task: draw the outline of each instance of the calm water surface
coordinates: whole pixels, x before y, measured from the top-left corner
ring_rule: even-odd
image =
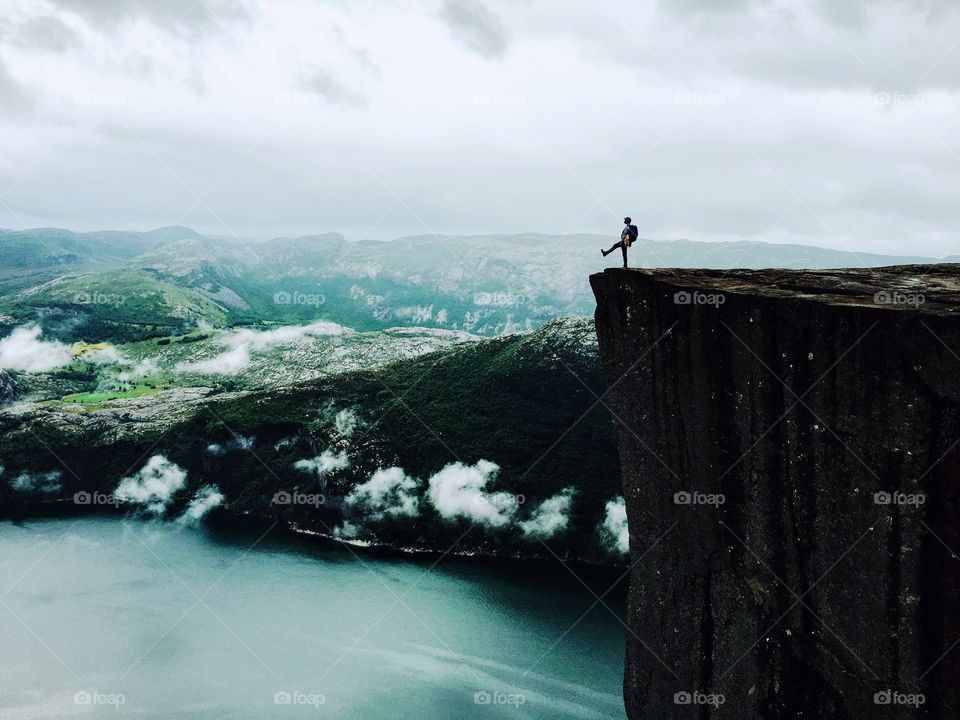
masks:
[[[212,718],[333,718],[349,720],[459,718],[624,718],[621,695],[624,588],[618,587],[599,605],[580,581],[560,565],[447,560],[430,569],[434,559],[382,557],[295,539],[274,531],[255,544],[262,531],[206,530],[112,518],[0,522],[0,718],[153,718],[166,720]],[[599,595],[619,574],[573,567]]]

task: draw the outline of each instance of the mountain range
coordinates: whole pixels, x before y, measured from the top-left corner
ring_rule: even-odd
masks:
[[[556,317],[587,315],[594,305],[584,275],[615,263],[599,257],[598,249],[611,243],[610,237],[595,235],[412,236],[388,242],[370,241],[350,242],[335,233],[243,243],[203,236],[188,228],[174,226],[141,233],[118,231],[78,233],[58,228],[0,232],[0,323],[9,327],[31,322],[40,324],[49,335],[65,340],[127,342],[188,332],[199,327],[229,327],[273,323],[337,322],[360,331],[401,326],[439,328],[487,336],[534,329]],[[933,262],[933,258],[854,253],[805,246],[749,242],[641,241],[631,252],[631,261],[639,267],[796,268],[856,267]]]

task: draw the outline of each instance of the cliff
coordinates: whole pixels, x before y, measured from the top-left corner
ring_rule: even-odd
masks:
[[[852,270],[804,271],[609,270],[592,276],[600,352],[609,388],[605,399],[617,428],[633,560],[629,602],[625,696],[629,718],[954,718],[960,716],[960,614],[958,610],[960,530],[956,485],[960,458],[960,265],[924,265]]]

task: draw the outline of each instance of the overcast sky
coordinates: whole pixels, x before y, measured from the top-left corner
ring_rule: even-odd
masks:
[[[645,238],[798,242],[852,250],[944,255],[960,250],[960,2],[946,0],[290,0],[0,0],[0,227],[148,228],[177,223],[218,235],[256,238],[337,230],[353,240],[425,233],[548,232],[619,232],[620,218],[631,213]]]

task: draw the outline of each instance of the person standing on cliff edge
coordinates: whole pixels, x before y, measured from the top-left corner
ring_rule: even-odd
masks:
[[[606,250],[601,249],[601,252],[604,257],[613,252],[619,247],[621,249],[623,257],[623,267],[627,269],[627,253],[628,249],[638,238],[638,230],[637,226],[632,224],[632,219],[628,216],[623,219],[625,226],[621,234],[621,239],[610,248]]]

